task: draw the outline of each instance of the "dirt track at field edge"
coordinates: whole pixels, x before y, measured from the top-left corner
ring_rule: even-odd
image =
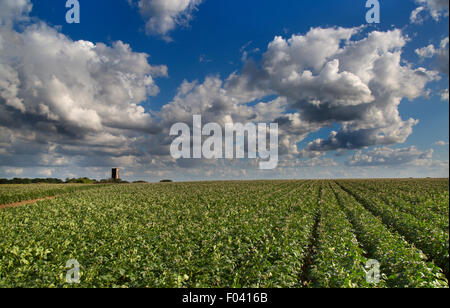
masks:
[[[50,196],[52,197],[48,197],[31,200],[27,200],[13,203],[0,205],[0,210],[3,209],[9,208],[16,207],[24,205],[27,205],[39,202],[40,201],[52,200],[56,198],[56,196]]]

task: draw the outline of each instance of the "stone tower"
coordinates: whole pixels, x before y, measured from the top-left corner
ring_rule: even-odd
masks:
[[[112,179],[115,180],[119,180],[120,176],[119,175],[119,169],[117,168],[113,168],[112,171]]]

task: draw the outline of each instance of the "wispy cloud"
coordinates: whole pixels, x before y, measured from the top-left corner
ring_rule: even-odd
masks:
[[[439,21],[443,17],[448,16],[449,12],[449,0],[414,0],[419,5],[411,14],[410,19],[411,23],[419,24],[423,23],[423,16],[425,12],[429,13],[435,21]]]

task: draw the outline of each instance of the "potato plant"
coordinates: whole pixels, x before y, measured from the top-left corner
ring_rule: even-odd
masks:
[[[350,288],[417,287],[449,287],[445,275],[445,264],[439,263],[443,250],[448,247],[448,237],[430,239],[421,246],[421,238],[427,239],[431,231],[445,233],[440,224],[433,225],[423,209],[414,209],[410,199],[417,197],[418,193],[407,193],[408,181],[265,181],[110,185],[58,193],[56,199],[0,210],[0,287],[45,287],[66,288],[89,287],[133,287],[156,288],[181,287],[247,287],[255,288],[346,287]],[[448,205],[447,180],[425,180],[412,182],[410,191],[422,191],[427,200],[442,200],[433,215],[438,215]],[[366,263],[373,258],[381,264],[380,282],[375,283],[368,281]],[[80,266],[80,283],[67,284],[66,276],[69,270],[66,265],[69,260],[76,260]],[[0,192],[11,200],[25,198],[20,188],[1,187]],[[44,196],[56,186],[49,190],[27,185],[31,196]],[[406,205],[398,206],[395,191],[404,192]],[[424,213],[423,225],[413,213]],[[429,186],[430,190],[422,189],[420,185]],[[378,184],[380,195],[374,193]]]

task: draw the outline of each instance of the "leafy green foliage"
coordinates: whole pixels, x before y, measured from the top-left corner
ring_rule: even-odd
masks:
[[[0,287],[258,287],[448,287],[441,269],[430,260],[429,256],[411,243],[334,182],[320,181],[255,181],[248,182],[171,183],[173,184],[88,185],[89,189],[82,191],[75,189],[70,193],[33,205],[0,210]],[[378,286],[367,283],[364,265],[368,259],[376,259],[381,263],[382,278]],[[81,264],[81,284],[65,283],[66,262],[74,258]],[[21,188],[10,186],[9,190],[0,188],[0,196],[22,194]],[[42,188],[37,187],[28,194],[47,193]],[[448,181],[431,184],[439,191]],[[370,195],[371,188],[360,187]],[[407,191],[402,182],[398,190]]]
[[[427,258],[425,254],[406,241],[402,236],[395,232],[391,232],[381,219],[375,216],[362,205],[352,196],[333,183],[333,188],[340,205],[355,227],[355,231],[357,236],[371,258],[378,260],[381,264],[381,270],[384,274],[387,286],[392,287],[408,287],[412,288],[423,287],[444,287],[447,283],[441,269],[431,263],[427,263]],[[407,224],[408,220],[403,223]]]
[[[434,219],[430,219],[430,216],[427,210],[422,210],[419,206],[397,202],[395,206],[390,205],[390,201],[386,202],[381,198],[373,193],[368,193],[367,190],[358,186],[353,183],[344,183],[343,188],[353,196],[372,213],[378,217],[388,226],[393,230],[401,234],[409,241],[413,243],[425,253],[436,265],[440,266],[445,274],[449,275],[449,230],[444,225],[448,226],[448,216],[433,215]]]
[[[327,182],[322,189],[321,198],[319,205],[321,216],[318,228],[318,240],[317,251],[315,255],[310,277],[316,287],[333,288],[372,287],[366,280],[366,275],[364,267],[368,260],[364,255],[365,251],[361,248],[355,235],[351,224],[339,207],[335,195]],[[377,286],[381,287],[385,286],[384,281]]]

